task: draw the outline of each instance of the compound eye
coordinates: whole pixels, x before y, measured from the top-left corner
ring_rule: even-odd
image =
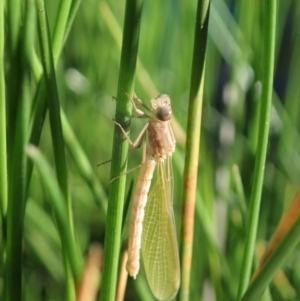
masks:
[[[166,121],[171,119],[172,115],[172,110],[168,107],[163,107],[158,110],[156,115],[157,119],[159,119],[161,121]]]

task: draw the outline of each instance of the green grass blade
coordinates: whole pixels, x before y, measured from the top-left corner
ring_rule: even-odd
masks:
[[[70,28],[75,15],[76,9],[72,8],[75,5],[70,6],[69,0],[65,0],[61,2],[61,3],[53,36],[52,40],[53,42],[53,60],[54,66],[56,66],[62,47],[67,35],[68,28]],[[44,80],[41,80],[38,87],[35,98],[34,105],[33,114],[31,124],[31,128],[30,143],[37,145],[39,144],[40,137],[43,126],[44,121],[46,114],[46,91],[45,84]],[[28,161],[28,170],[27,175],[28,181],[27,185],[28,187],[31,176],[33,167],[31,161]],[[70,8],[72,11],[72,20],[68,19],[68,17],[70,14]],[[78,6],[81,0],[78,0],[76,2]],[[64,32],[64,36],[62,37],[63,32]]]
[[[256,301],[260,298],[275,275],[280,267],[283,265],[286,260],[291,254],[300,240],[300,218],[298,218],[294,224],[282,240],[280,244],[277,246],[272,254],[268,259],[255,279],[253,280],[243,296],[240,300],[243,301]]]
[[[87,158],[85,153],[77,139],[75,134],[72,129],[62,109],[61,111],[61,117],[65,142],[68,149],[83,179],[87,182],[91,189],[96,199],[96,203],[98,204],[101,211],[100,214],[103,221],[106,217],[107,205],[107,198],[102,185],[100,184],[95,172]]]
[[[33,1],[28,0],[25,7],[26,11],[23,32],[18,43],[19,52],[21,53],[20,59],[19,74],[20,89],[16,103],[18,104],[16,109],[15,132],[13,136],[12,147],[12,152],[9,157],[8,178],[9,182],[8,191],[9,198],[7,214],[7,251],[6,274],[4,293],[6,300],[21,300],[22,292],[22,254],[23,226],[24,212],[26,195],[25,190],[25,174],[26,164],[24,149],[27,142],[29,124],[30,104],[30,65],[32,45],[34,42],[34,30],[36,21]]]
[[[194,47],[192,67],[190,92],[189,103],[187,131],[186,150],[186,155],[184,173],[182,216],[181,243],[181,261],[182,277],[178,300],[189,300],[190,279],[192,259],[192,255],[194,218],[195,206],[197,183],[198,165],[200,141],[200,136],[202,109],[203,90],[204,74],[205,56],[209,15],[209,6],[206,1],[198,1],[194,42]]]
[[[72,231],[68,234],[74,236],[73,229],[72,208],[69,190],[67,168],[66,163],[65,150],[60,113],[60,105],[55,71],[53,55],[48,23],[47,16],[47,11],[43,0],[36,0],[36,4],[38,13],[38,33],[41,51],[47,96],[47,104],[49,111],[49,115],[53,148],[57,176],[58,182],[64,196],[68,210],[68,220]],[[74,299],[74,282],[70,270],[66,250],[63,250],[65,263],[66,275],[66,287],[67,299],[70,300]],[[76,282],[79,278],[75,278]]]
[[[263,52],[264,56],[262,67],[264,71],[262,86],[262,92],[260,108],[260,117],[259,132],[255,166],[252,190],[250,200],[249,216],[247,228],[247,232],[244,250],[241,273],[237,297],[238,301],[246,289],[249,282],[254,251],[254,246],[256,237],[259,213],[265,166],[266,155],[268,140],[272,92],[274,68],[275,35],[276,1],[270,0],[263,1],[264,9],[264,46]]]
[[[232,171],[232,178],[236,191],[238,198],[238,200],[242,216],[243,216],[243,220],[246,220],[247,207],[245,194],[242,181],[241,176],[239,169],[237,165],[234,165],[232,168],[231,173]]]
[[[68,22],[68,18],[70,11],[72,3],[72,0],[62,0],[64,1],[60,1],[59,13],[58,13],[55,25],[53,37],[53,43],[52,47],[54,64],[55,66],[58,59],[64,40],[66,29],[67,24]]]
[[[9,36],[8,34],[9,44],[9,46],[13,54],[15,52],[18,46],[19,33],[20,27],[21,21],[20,23],[21,17],[21,0],[13,0],[7,2],[8,7],[7,11],[8,11]]]
[[[59,250],[61,249],[61,243],[60,236],[57,230],[57,223],[53,221],[53,215],[46,211],[42,202],[41,205],[38,201],[28,198],[26,205],[25,220],[26,226],[26,230],[24,233],[24,239],[29,250],[31,252],[36,256],[42,267],[43,265],[51,277],[57,281],[63,281],[64,277],[63,265],[61,263],[61,258]]]
[[[39,30],[39,38],[44,71],[47,94],[47,99],[49,111],[50,122],[52,139],[54,151],[54,155],[56,166],[56,171],[59,183],[65,198],[69,201],[69,190],[67,180],[67,172],[64,145],[60,115],[60,108],[58,92],[52,50],[50,40],[47,16],[47,11],[43,0],[36,0],[37,10],[38,10]],[[70,224],[71,222],[71,210],[69,214]],[[68,205],[70,211],[70,205]]]
[[[66,28],[64,40],[65,42],[67,38],[71,29],[75,17],[78,9],[81,3],[81,0],[73,0],[72,3],[68,17],[68,21],[66,25]],[[62,48],[62,45],[61,46]]]
[[[138,46],[139,39],[140,25],[143,1],[141,0],[127,0],[126,5],[122,48],[117,97],[116,118],[117,122],[121,123],[127,131],[130,120],[131,110],[131,104],[127,96],[124,92],[131,94],[133,92]],[[120,177],[111,183],[108,207],[105,237],[104,261],[102,282],[100,298],[101,301],[111,300],[115,299],[117,276],[121,238],[121,234],[126,178]],[[111,178],[118,176],[126,171],[127,161],[128,143],[119,128],[115,127],[113,147],[113,151],[111,171]]]
[[[74,236],[72,235],[72,231],[73,231],[69,222],[68,213],[68,209],[66,205],[66,201],[62,191],[58,184],[50,167],[46,160],[36,147],[30,145],[26,148],[26,152],[32,161],[33,160],[41,176],[41,179],[50,197],[51,205],[54,210],[59,232],[62,246],[65,251],[72,270],[73,276],[76,281],[79,281],[83,267],[83,260],[80,252],[75,242]]]
[[[0,206],[1,222],[4,223],[4,216],[6,216],[7,206],[7,155],[6,148],[7,150],[6,143],[6,108],[5,85],[4,60],[4,36],[5,32],[4,25],[4,1],[1,1],[0,6]],[[4,237],[3,234],[5,233],[1,233],[1,236]]]

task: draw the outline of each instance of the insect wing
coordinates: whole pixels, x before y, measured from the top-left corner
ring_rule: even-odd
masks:
[[[174,217],[172,202],[173,192],[173,175],[171,161],[171,155],[163,162],[159,162],[157,167],[158,169],[157,173],[158,177],[156,182],[150,192],[145,210],[145,215],[143,224],[142,243],[142,255],[147,279],[150,287],[153,293],[158,300],[168,300],[174,297],[178,290],[180,282],[180,269]]]

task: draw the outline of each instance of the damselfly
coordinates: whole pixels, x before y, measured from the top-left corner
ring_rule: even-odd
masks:
[[[146,275],[150,288],[158,300],[168,300],[174,297],[178,290],[180,282],[180,269],[174,217],[172,202],[173,202],[173,187],[172,154],[175,150],[175,140],[169,120],[172,116],[171,102],[168,95],[163,94],[151,100],[151,110],[139,99],[135,95],[135,102],[131,99],[134,111],[137,113],[138,117],[145,117],[149,119],[148,123],[144,127],[135,142],[132,142],[120,124],[116,123],[122,131],[126,138],[133,147],[140,145],[141,140],[147,136],[148,144],[145,157],[141,165],[134,193],[131,212],[128,245],[128,259],[126,267],[129,274],[135,278],[139,270],[139,256],[140,248],[142,248],[142,254]],[[148,194],[155,167],[157,166],[157,180]],[[142,106],[150,113],[148,114],[137,108],[136,103]]]

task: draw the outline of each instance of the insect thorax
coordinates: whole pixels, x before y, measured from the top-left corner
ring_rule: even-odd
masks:
[[[158,162],[164,160],[167,156],[172,154],[175,149],[175,141],[174,137],[169,121],[160,121],[155,118],[152,118],[149,123],[148,130],[148,134],[149,146],[147,152],[150,155]]]

